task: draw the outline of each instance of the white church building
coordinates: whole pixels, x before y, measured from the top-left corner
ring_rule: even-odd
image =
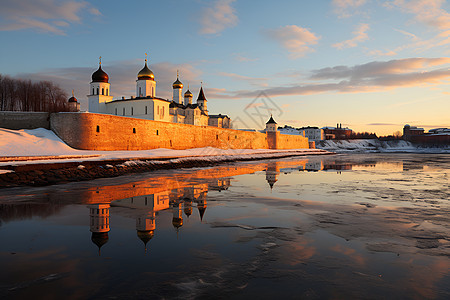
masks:
[[[156,82],[154,74],[147,66],[147,59],[145,59],[145,65],[139,72],[137,76],[136,87],[136,96],[127,99],[123,96],[122,99],[112,100],[109,78],[106,72],[102,70],[100,61],[98,70],[92,74],[92,81],[90,84],[90,95],[88,95],[89,108],[89,112],[115,115],[167,122],[171,122],[203,126],[213,126],[227,128],[231,128],[231,122],[229,117],[221,114],[208,116],[207,101],[202,86],[200,89],[196,104],[192,103],[193,95],[188,88],[182,98],[182,93],[183,85],[179,79],[178,72],[176,81],[172,84],[173,90],[173,96],[172,100],[164,99],[156,96]]]

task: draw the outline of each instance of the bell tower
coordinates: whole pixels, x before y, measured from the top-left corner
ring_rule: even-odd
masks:
[[[106,113],[106,103],[112,101],[113,96],[110,96],[110,88],[109,77],[106,72],[103,71],[101,65],[101,55],[99,58],[99,69],[92,74],[92,80],[90,84],[90,94],[88,95],[89,107],[89,112],[98,113]]]
[[[138,74],[137,78],[138,77],[136,85],[136,97],[146,97],[150,96],[150,97],[154,98],[156,94],[156,83],[154,75],[154,73],[148,68],[147,63],[147,53],[145,53],[145,65]]]

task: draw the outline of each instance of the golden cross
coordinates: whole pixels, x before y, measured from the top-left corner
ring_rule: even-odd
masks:
[[[101,65],[101,55],[99,58],[99,65]]]
[[[147,53],[145,53],[145,62],[147,62]]]

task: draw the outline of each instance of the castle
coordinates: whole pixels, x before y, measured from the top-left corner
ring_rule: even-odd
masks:
[[[196,103],[192,102],[193,98],[193,94],[188,88],[184,94],[184,99],[182,95],[183,84],[179,79],[179,75],[177,70],[177,78],[173,85],[173,96],[172,100],[164,99],[156,96],[156,82],[154,73],[148,68],[147,61],[145,57],[145,66],[137,73],[136,88],[136,96],[129,98],[122,97],[122,99],[114,100],[110,93],[111,92],[108,74],[101,68],[101,58],[99,64],[99,68],[92,75],[92,80],[90,84],[90,95],[88,95],[89,108],[89,112],[136,118],[150,120],[194,125],[201,126],[212,126],[224,128],[231,128],[231,122],[229,117],[221,114],[215,115],[208,115],[207,102],[202,86],[199,92]]]

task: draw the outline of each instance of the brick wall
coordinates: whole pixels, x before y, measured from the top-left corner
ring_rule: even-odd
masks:
[[[2,111],[0,114],[0,128],[4,128],[16,130],[21,129],[28,129],[43,128],[50,129],[49,114],[48,112],[20,112],[6,111]]]
[[[276,148],[269,147],[268,136],[262,133],[219,128],[210,126],[199,126],[155,121],[101,114],[85,113],[56,113],[51,115],[51,129],[70,146],[77,149],[92,150],[142,150],[159,148],[184,149],[206,147],[212,147],[226,149],[288,149],[309,148],[308,140],[302,136],[283,135],[277,134],[272,144],[276,144]]]

